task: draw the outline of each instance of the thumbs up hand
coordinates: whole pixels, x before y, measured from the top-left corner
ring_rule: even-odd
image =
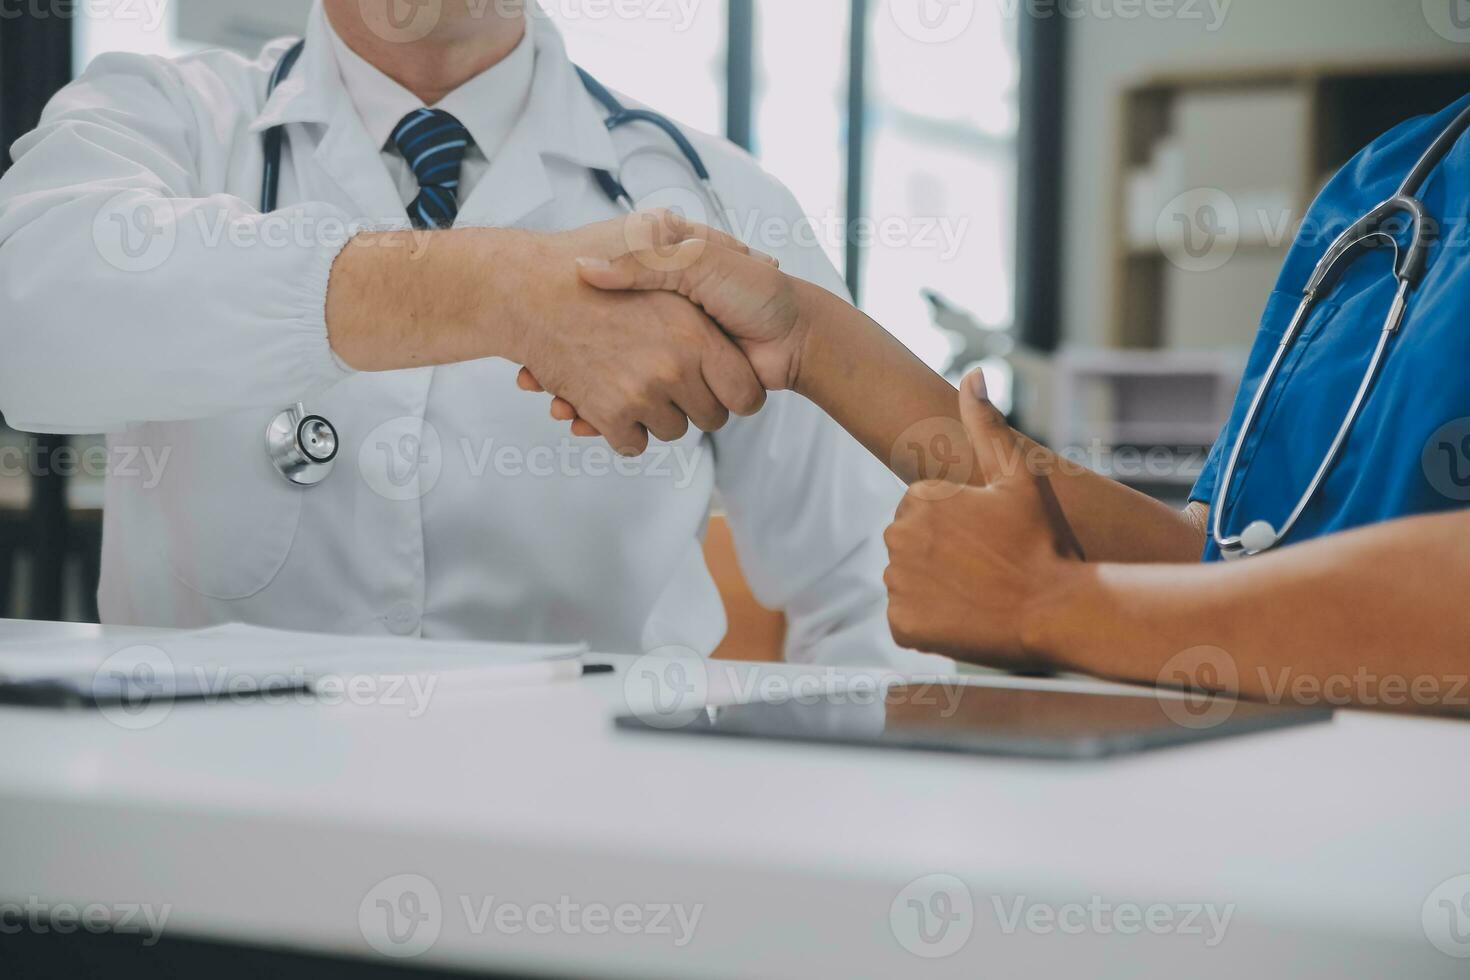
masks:
[[[890,594],[889,619],[895,640],[903,646],[1005,669],[1044,670],[1052,668],[1028,640],[1038,598],[1053,587],[1073,563],[1084,561],[1082,551],[1045,474],[1033,471],[1035,458],[988,398],[983,375],[977,370],[964,379],[959,392],[961,416],[985,485],[978,487],[928,482],[912,486],[885,536],[891,557],[885,580]]]

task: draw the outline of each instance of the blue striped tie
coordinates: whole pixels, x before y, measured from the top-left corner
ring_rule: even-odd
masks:
[[[398,151],[409,164],[420,187],[420,192],[408,207],[409,216],[415,227],[440,229],[452,226],[459,210],[458,193],[463,159],[473,140],[468,131],[453,115],[438,109],[418,109],[408,114],[394,130],[391,139]]]

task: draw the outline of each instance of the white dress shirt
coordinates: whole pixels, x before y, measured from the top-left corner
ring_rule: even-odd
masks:
[[[435,106],[426,106],[418,97],[352,50],[327,20],[339,76],[372,141],[382,149],[383,162],[407,205],[420,191],[411,169],[391,142],[391,134],[406,115],[420,108],[436,108],[452,114],[469,132],[475,141],[464,157],[458,197],[463,204],[489,169],[491,162],[523,114],[530,97],[535,65],[535,48],[529,30],[506,58],[454,90]]]

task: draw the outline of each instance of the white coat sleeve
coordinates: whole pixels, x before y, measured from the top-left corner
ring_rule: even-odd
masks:
[[[882,579],[888,558],[883,535],[904,492],[900,480],[819,409],[793,392],[772,393],[763,411],[752,418],[734,420],[714,438],[718,488],[728,516],[741,567],[756,598],[769,608],[784,610],[788,624],[785,655],[788,662],[870,666],[926,673],[949,673],[955,668],[949,659],[905,651],[894,643],[887,621],[887,595]],[[786,272],[846,297],[845,284],[822,250],[795,199],[779,184],[761,173],[755,201],[728,200],[737,213],[744,211],[739,230],[752,246],[777,256]]]
[[[214,91],[188,88],[177,63],[135,55],[105,55],[49,103],[38,128],[15,143],[14,163],[0,185],[0,410],[16,429],[60,432],[112,432],[131,422],[188,420],[300,400],[351,373],[330,353],[323,312],[330,268],[345,239],[346,216],[330,205],[309,202],[267,218],[240,197],[206,192],[200,172],[208,168],[217,186],[230,140],[260,139],[244,130],[236,104],[215,119],[195,100],[231,98],[222,81]]]

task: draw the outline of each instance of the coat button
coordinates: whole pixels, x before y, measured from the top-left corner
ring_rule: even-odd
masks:
[[[403,602],[394,605],[384,619],[387,628],[395,634],[405,636],[415,633],[421,625],[421,617],[414,604]]]

